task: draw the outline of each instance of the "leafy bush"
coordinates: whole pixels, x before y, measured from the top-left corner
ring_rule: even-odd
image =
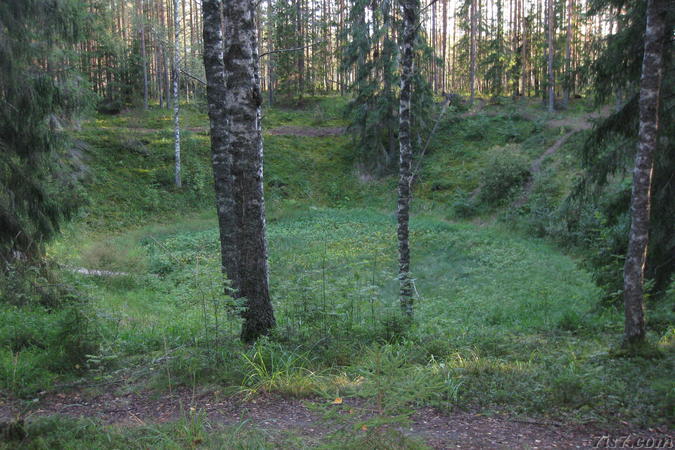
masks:
[[[481,179],[483,183],[479,196],[482,201],[487,204],[495,204],[511,195],[513,191],[523,185],[530,175],[529,168],[529,162],[525,156],[520,152],[520,147],[513,145],[508,145],[492,150],[488,155],[488,161],[486,166],[481,172]]]
[[[469,218],[474,216],[478,214],[479,210],[478,206],[473,198],[464,192],[463,191],[456,194],[456,200],[452,204],[453,214],[459,218]]]

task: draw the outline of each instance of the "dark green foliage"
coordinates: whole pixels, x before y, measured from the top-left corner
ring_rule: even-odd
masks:
[[[77,181],[68,162],[75,160],[74,150],[69,149],[62,130],[87,102],[87,84],[66,63],[65,56],[75,43],[84,38],[89,19],[81,2],[66,0],[11,0],[0,3],[0,150],[3,156],[0,160],[0,257],[6,261],[18,255],[34,256],[39,255],[42,243],[53,235],[63,217],[72,212],[78,203]]]
[[[10,0],[0,3],[0,163],[0,306],[3,320],[0,324],[0,385],[2,390],[20,396],[32,394],[48,385],[59,375],[82,371],[89,354],[97,349],[97,338],[75,294],[60,280],[56,279],[53,268],[43,261],[44,243],[55,235],[62,221],[73,213],[82,201],[80,182],[87,171],[84,165],[86,146],[67,138],[65,129],[75,126],[79,114],[93,101],[89,86],[72,66],[72,52],[91,30],[93,21],[84,2],[73,0]]]
[[[296,4],[297,0],[275,0],[272,4],[272,9],[269,13],[270,28],[268,32],[272,34],[272,40],[276,49],[290,49],[302,46],[298,44],[298,38],[295,32],[298,20],[302,20],[298,15]],[[282,96],[282,101],[288,104],[298,93],[298,75],[297,68],[299,51],[287,51],[269,55],[271,67],[274,73],[275,90]]]
[[[350,24],[346,31],[349,39],[342,55],[342,71],[355,70],[355,79],[350,87],[353,97],[345,110],[350,122],[349,130],[354,134],[354,142],[359,152],[358,163],[364,171],[381,175],[393,169],[398,161],[398,93],[400,81],[398,70],[398,45],[393,36],[402,36],[402,22],[394,13],[394,5],[391,0],[376,2],[356,0],[350,11]],[[421,69],[434,57],[423,36],[419,37],[416,44],[415,67],[413,79],[412,108],[411,118],[413,151],[420,151],[431,125],[430,119],[433,109],[433,99],[431,89]]]
[[[513,145],[509,145],[495,150],[491,152],[487,165],[482,171],[481,178],[483,181],[479,196],[481,200],[487,204],[494,204],[510,196],[517,188],[521,187],[530,176],[529,163],[526,157],[520,153],[519,147]]]
[[[485,57],[481,64],[485,67],[485,72],[484,76],[488,84],[488,90],[494,98],[502,95],[503,83],[503,78],[506,72],[509,56],[507,52],[503,34],[503,0],[496,0],[497,14],[497,21],[490,26],[496,27],[496,31],[493,36],[485,45]]]
[[[568,229],[583,233],[594,249],[588,258],[597,282],[605,291],[604,303],[617,305],[621,298],[623,258],[626,253],[630,220],[628,214],[631,191],[631,175],[637,143],[638,125],[638,86],[644,46],[645,2],[631,1],[626,3],[626,14],[621,17],[624,26],[621,32],[610,37],[607,48],[593,66],[598,101],[606,100],[619,89],[629,98],[620,109],[597,126],[582,148],[581,159],[585,172],[568,206]],[[652,193],[650,241],[647,259],[646,274],[651,292],[659,297],[669,285],[675,266],[675,234],[672,227],[675,222],[675,184],[672,176],[675,165],[675,121],[673,116],[675,79],[672,69],[672,51],[665,51],[660,111],[659,146],[655,154]],[[675,16],[671,8],[666,25],[666,48],[672,50],[672,32]],[[608,1],[597,1],[594,8],[599,12],[613,4]]]
[[[355,69],[355,80],[350,88],[355,96],[347,107],[346,112],[351,120],[350,128],[354,134],[355,142],[360,151],[360,162],[367,171],[374,171],[378,173],[390,168],[397,159],[398,144],[397,137],[398,122],[397,117],[398,102],[395,91],[398,80],[396,73],[397,67],[398,49],[393,37],[394,29],[392,3],[386,0],[381,3],[373,3],[363,0],[357,0],[352,6],[350,13],[350,25],[346,32],[350,38],[349,43],[343,51],[342,70]],[[370,8],[371,22],[366,19]],[[382,47],[376,51],[376,46]]]
[[[0,389],[19,396],[31,395],[47,387],[59,376],[82,372],[86,368],[88,356],[98,351],[98,333],[95,325],[86,315],[78,293],[55,280],[53,268],[37,267],[27,263],[16,262],[6,266],[6,270],[0,273],[0,313],[2,317],[0,324]]]

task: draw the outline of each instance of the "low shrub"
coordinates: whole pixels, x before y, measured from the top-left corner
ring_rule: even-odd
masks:
[[[520,148],[515,145],[506,145],[489,152],[487,165],[481,172],[481,179],[483,183],[479,196],[480,200],[487,204],[494,205],[507,198],[518,188],[522,186],[530,176],[529,167],[529,162],[525,156],[520,152]]]

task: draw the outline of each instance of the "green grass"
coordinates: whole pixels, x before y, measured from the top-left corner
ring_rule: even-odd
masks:
[[[607,413],[608,403],[634,420],[658,420],[669,396],[666,369],[673,359],[640,362],[610,359],[607,350],[621,335],[621,316],[615,312],[594,313],[599,293],[589,276],[547,242],[525,238],[498,228],[448,223],[433,217],[418,217],[412,222],[413,262],[417,292],[417,321],[409,330],[398,315],[394,216],[367,209],[313,208],[273,222],[269,226],[271,285],[278,322],[276,340],[284,345],[269,349],[270,358],[279,357],[287,363],[267,368],[241,348],[245,384],[257,384],[259,389],[293,395],[314,392],[329,396],[340,390],[341,376],[352,380],[367,373],[365,387],[348,383],[344,394],[372,396],[375,372],[365,368],[373,358],[368,354],[382,344],[399,355],[395,367],[404,368],[388,394],[404,404],[423,397],[422,386],[428,384],[427,400],[446,408],[467,405],[510,410],[520,414],[565,415],[580,420],[596,419]],[[220,329],[215,331],[214,301],[218,296],[218,260],[217,229],[212,228],[201,231],[179,232],[147,245],[148,267],[156,268],[133,286],[111,286],[109,281],[99,283],[89,294],[102,300],[98,307],[112,315],[137,318],[126,324],[109,344],[124,356],[146,351],[162,352],[167,339],[170,347],[189,345],[192,339],[213,339],[218,332],[224,341],[236,339],[238,319],[224,316],[228,299],[222,299]],[[209,314],[201,316],[204,306],[189,298],[208,288],[206,304]],[[238,374],[211,379],[206,371],[204,381],[235,382]],[[411,378],[420,382],[399,393],[399,383],[409,383]],[[143,348],[123,347],[128,340],[145,343]],[[177,313],[183,317],[178,327],[169,323]],[[174,375],[190,381],[189,373]],[[190,281],[199,272],[198,281]]]
[[[80,448],[95,449],[194,449],[199,448],[222,449],[270,449],[279,448],[278,441],[265,433],[245,424],[240,426],[226,428],[214,426],[202,415],[196,412],[187,412],[178,421],[160,425],[149,424],[130,426],[105,426],[96,421],[83,419],[78,420],[63,418],[58,416],[39,419],[30,422],[24,427],[25,439],[0,441],[0,449],[53,449],[57,448],[68,449]]]
[[[515,108],[507,105],[473,117],[448,116],[440,128],[417,181],[411,225],[412,263],[417,295],[415,322],[409,325],[398,313],[396,272],[395,177],[362,181],[355,171],[349,137],[315,138],[265,135],[265,168],[271,291],[278,322],[274,335],[250,348],[238,342],[240,303],[223,294],[216,221],[212,208],[211,177],[205,114],[187,107],[182,120],[192,130],[183,134],[186,187],[179,192],[171,186],[172,157],[170,120],[167,111],[133,112],[115,117],[99,117],[85,125],[79,137],[89,144],[87,191],[90,203],[48,249],[50,258],[62,265],[128,272],[122,277],[84,277],[63,269],[60,275],[84,299],[97,346],[85,355],[80,374],[102,383],[124,374],[124,390],[163,389],[176,385],[216,385],[236,393],[275,392],[286,396],[364,397],[384,414],[405,414],[418,405],[433,405],[443,409],[467,408],[548,417],[558,420],[614,422],[625,419],[642,426],[673,422],[672,337],[650,333],[650,341],[659,345],[664,356],[660,359],[616,358],[609,351],[620,338],[622,321],[618,311],[596,308],[600,294],[587,272],[550,241],[534,237],[549,235],[556,226],[549,213],[569,189],[578,169],[574,154],[584,136],[575,137],[545,162],[524,216],[510,213],[503,203],[473,206],[480,218],[465,222],[457,213],[457,202],[465,202],[500,152],[517,151],[528,164],[556,140],[562,130],[545,127],[540,110],[531,104]],[[32,341],[54,342],[56,334],[43,331],[59,318],[41,310],[21,310],[13,321],[0,319],[0,365],[5,381],[4,388],[24,397],[74,377],[66,370],[56,369],[45,362],[55,352]],[[265,111],[265,126],[343,126],[339,101],[316,98],[303,110],[277,108]],[[93,449],[104,436],[122,448],[133,435],[174,446],[177,430],[130,431],[94,426]],[[20,351],[11,345],[19,334],[27,336]],[[488,225],[478,221],[494,215],[500,220]],[[210,437],[230,432],[208,428]],[[355,436],[355,449],[363,437]],[[407,441],[401,448],[417,446]]]
[[[95,420],[65,418],[56,416],[31,420],[22,426],[23,438],[0,440],[0,449],[44,450],[85,448],[90,449],[151,449],[175,450],[204,448],[230,450],[303,449],[311,447],[325,449],[397,449],[420,450],[430,448],[417,440],[406,436],[396,430],[380,430],[377,426],[365,432],[346,430],[323,436],[310,437],[298,435],[296,430],[263,430],[252,424],[244,422],[235,426],[223,426],[211,421],[200,411],[183,412],[179,419],[173,422],[161,424],[136,424],[132,426],[116,426],[104,425]]]

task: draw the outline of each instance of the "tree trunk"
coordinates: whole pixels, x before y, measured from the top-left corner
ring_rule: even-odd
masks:
[[[239,283],[239,275],[237,241],[237,233],[235,184],[232,178],[232,155],[229,151],[227,117],[224,103],[227,93],[225,80],[222,26],[221,23],[220,0],[204,0],[202,4],[203,24],[203,55],[207,88],[208,113],[210,122],[210,131],[211,147],[214,182],[221,248],[222,271],[228,278],[233,289],[238,289]]]
[[[412,87],[414,72],[414,51],[417,34],[417,28],[419,5],[419,0],[400,0],[404,26],[402,39],[401,60],[400,65],[401,69],[399,121],[400,166],[398,188],[398,206],[397,210],[398,228],[397,232],[399,253],[400,304],[404,314],[411,319],[413,315],[412,280],[410,274],[409,221],[410,204],[411,200],[412,160],[411,117],[411,107]]]
[[[470,101],[473,106],[475,95],[475,86],[476,64],[476,31],[477,25],[476,2],[479,0],[471,0],[470,11]]]
[[[187,27],[186,16],[186,9],[185,0],[181,0],[182,14],[182,25],[175,28],[181,28],[182,37],[183,45],[183,54],[186,58],[188,54],[187,47],[187,35],[186,31]],[[184,82],[185,100],[188,104],[190,101],[190,86],[189,82]]]
[[[174,0],[174,50],[172,82],[173,82],[173,112],[174,134],[175,175],[175,183],[176,187],[180,188],[182,184],[181,179],[181,161],[180,138],[180,132],[179,115],[180,111],[179,96],[179,84],[180,58],[178,41],[179,35],[179,31],[178,0]]]
[[[438,92],[438,78],[437,55],[437,37],[436,2],[434,1],[431,6],[431,47],[432,51],[431,66],[431,86],[434,93]]]
[[[262,131],[260,122],[262,97],[259,84],[258,49],[254,17],[256,3],[252,0],[227,0],[224,5],[225,14],[228,18],[226,30],[229,44],[224,58],[227,88],[226,109],[230,124],[229,149],[234,156],[233,172],[240,201],[238,245],[240,252],[240,278],[239,295],[247,300],[241,337],[246,343],[268,333],[275,323],[268,285],[268,271],[265,215],[263,189],[263,150]]]
[[[554,57],[554,24],[555,24],[553,4],[554,0],[547,0],[547,29],[548,41],[547,45],[548,49],[547,63],[548,81],[547,85],[548,97],[547,108],[549,112],[553,112],[555,108],[555,90],[554,92],[555,83],[553,67]]]
[[[441,45],[442,49],[442,60],[441,89],[443,93],[447,91],[447,38],[448,40],[447,31],[447,20],[448,22],[447,4],[448,0],[443,0],[442,12],[443,16],[442,33],[442,41]]]
[[[143,91],[144,109],[148,110],[148,77],[147,60],[145,40],[145,25],[144,4],[143,0],[139,0],[139,13],[140,39],[140,46],[142,63],[143,71]]]
[[[624,291],[625,325],[623,344],[627,346],[644,341],[645,335],[643,282],[648,243],[651,195],[651,187],[654,153],[656,149],[659,124],[658,115],[663,64],[663,46],[666,39],[665,30],[666,0],[648,0],[644,53],[640,86],[639,113],[639,142],[635,160],[631,201],[631,224],[628,247],[624,269]]]
[[[298,94],[300,99],[302,99],[304,90],[305,53],[303,49],[298,52],[297,70],[298,72]],[[296,0],[296,27],[298,48],[302,48],[304,45],[302,9],[302,0]]]
[[[529,21],[523,13],[522,20],[522,45],[521,49],[522,71],[522,96],[524,100],[529,94],[529,84],[528,49],[528,43]]]
[[[574,0],[568,0],[567,5],[567,31],[566,38],[565,61],[565,82],[563,99],[563,103],[566,109],[568,107],[570,95],[572,74],[571,63],[571,50],[573,34],[572,33],[572,17],[574,5]]]
[[[270,53],[267,57],[267,70],[268,80],[267,84],[268,92],[268,101],[270,108],[274,103],[274,63],[273,54]],[[275,25],[272,20],[272,16],[273,12],[272,7],[272,0],[268,0],[268,4],[267,8],[268,14],[268,47],[267,51],[269,52],[273,51],[273,43],[274,37],[273,28]]]
[[[223,40],[218,0],[204,0],[202,6],[203,12],[204,62],[207,79],[207,94],[211,127],[212,155],[220,233],[223,269],[230,279],[236,296],[246,298],[246,310],[242,314],[244,321],[241,336],[243,341],[250,342],[268,333],[275,323],[268,285],[267,245],[266,241],[263,190],[263,147],[260,120],[260,107],[262,100],[259,83],[258,53],[255,23],[255,3],[251,0],[226,0],[223,5],[226,35]]]

